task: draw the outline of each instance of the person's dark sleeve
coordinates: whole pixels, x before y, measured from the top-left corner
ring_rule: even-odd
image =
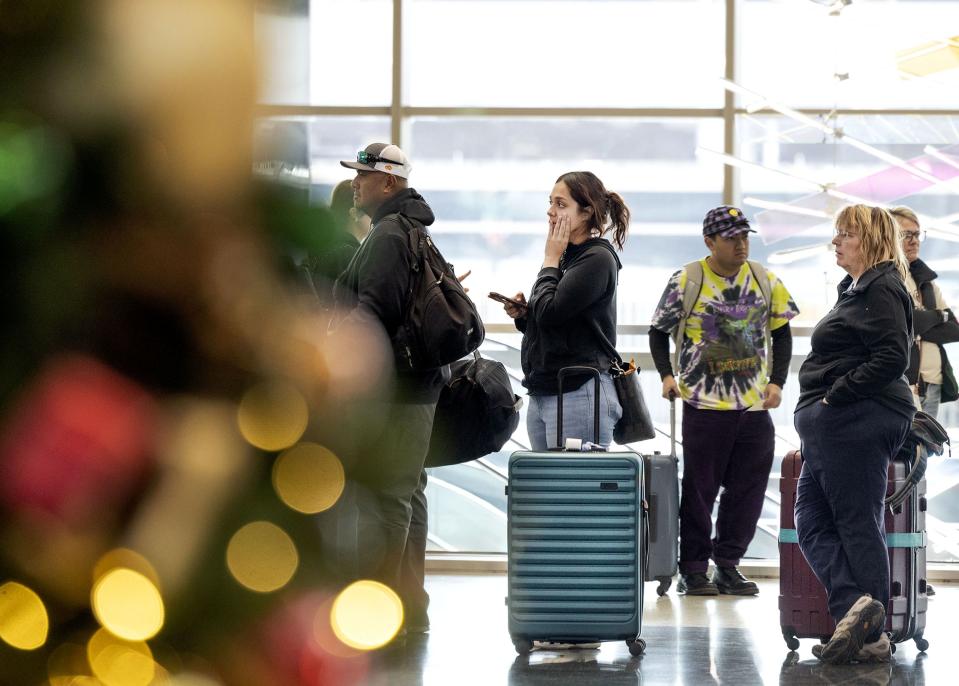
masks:
[[[921,337],[925,341],[940,344],[950,343],[959,341],[959,323],[952,311],[948,310],[915,310],[913,315],[916,335]],[[943,322],[942,315],[944,311],[947,315],[947,321]]]
[[[669,334],[654,327],[650,327],[649,332],[649,346],[652,357],[657,370],[660,375],[661,379],[673,375],[673,370],[671,364],[669,346]]]
[[[526,331],[528,319],[526,315],[513,319],[516,329],[524,334]]]
[[[547,267],[541,270],[533,287],[529,303],[530,313],[542,326],[553,327],[561,326],[575,317],[599,299],[607,292],[610,282],[616,279],[615,257],[606,249],[602,248],[593,253],[586,254],[571,267],[564,272],[557,268]]]
[[[364,246],[356,294],[356,304],[347,319],[379,323],[385,330],[388,337],[392,339],[404,319],[411,276],[412,256],[407,237],[401,234],[384,233],[367,240],[372,242]]]
[[[901,297],[895,290],[883,283],[876,283],[865,292],[865,310],[855,323],[861,342],[870,355],[868,361],[838,378],[827,393],[824,399],[831,405],[841,406],[875,395],[904,374],[908,366],[912,338],[910,310],[912,305],[904,299],[909,297],[903,293]]]
[[[772,344],[772,370],[768,381],[783,388],[789,371],[792,353],[792,337],[789,322],[771,332]]]

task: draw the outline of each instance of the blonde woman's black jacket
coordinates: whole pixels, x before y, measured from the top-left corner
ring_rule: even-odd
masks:
[[[937,302],[932,282],[939,275],[921,260],[917,258],[909,264],[911,275],[918,289],[924,309],[914,311],[915,334],[924,341],[937,344],[939,348],[942,364],[942,375],[941,402],[948,402],[959,399],[959,386],[948,358],[943,344],[959,341],[959,323],[951,310],[945,310],[947,320],[943,323],[941,311],[937,309]],[[919,380],[919,343],[914,341],[907,378],[910,384],[916,384]]]
[[[909,418],[913,416],[915,410],[910,389],[904,375],[908,367],[913,334],[913,312],[912,303],[901,277],[891,261],[879,264],[863,273],[854,288],[850,288],[853,277],[847,276],[838,286],[839,297],[835,305],[816,326],[811,339],[811,351],[802,365],[799,373],[800,395],[797,410],[825,398],[828,404],[839,407],[871,398]]]
[[[558,395],[557,373],[561,368],[569,366],[586,366],[607,372],[612,362],[609,350],[616,351],[616,291],[621,263],[611,244],[605,238],[591,238],[581,244],[568,246],[558,268],[546,267],[539,272],[528,303],[527,317],[515,319],[516,327],[524,333],[521,351],[521,359],[524,375],[523,384],[532,395]],[[564,384],[564,393],[579,387],[590,377],[582,376],[568,379]]]

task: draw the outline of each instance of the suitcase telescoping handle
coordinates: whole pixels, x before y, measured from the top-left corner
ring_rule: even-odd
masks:
[[[563,387],[566,376],[573,374],[588,374],[593,377],[595,386],[594,399],[594,432],[593,443],[599,444],[600,422],[599,418],[600,406],[600,372],[596,369],[584,366],[571,366],[560,369],[558,376],[557,419],[557,448],[563,450]]]
[[[670,394],[669,402],[670,404],[670,436],[671,446],[670,457],[677,458],[676,445],[676,398],[674,394]]]

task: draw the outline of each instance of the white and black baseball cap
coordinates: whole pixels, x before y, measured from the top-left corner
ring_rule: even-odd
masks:
[[[410,160],[402,150],[396,145],[383,143],[374,143],[369,145],[362,151],[358,152],[355,161],[340,161],[341,165],[348,168],[359,170],[378,171],[394,175],[405,179],[409,177],[412,167]]]

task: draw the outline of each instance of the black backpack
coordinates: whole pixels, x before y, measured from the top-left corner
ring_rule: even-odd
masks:
[[[406,368],[419,371],[433,369],[449,364],[475,351],[485,338],[485,330],[477,309],[457,279],[452,267],[439,252],[425,227],[401,214],[396,214],[400,221],[407,226],[413,260],[413,275],[411,279],[404,322],[398,329],[394,342],[399,358],[397,363]]]
[[[443,387],[437,406],[429,448],[425,466],[434,467],[462,463],[499,451],[516,430],[519,422],[522,399],[514,394],[505,366],[500,362],[483,358],[476,351],[473,358],[457,361],[451,365],[451,380]]]

